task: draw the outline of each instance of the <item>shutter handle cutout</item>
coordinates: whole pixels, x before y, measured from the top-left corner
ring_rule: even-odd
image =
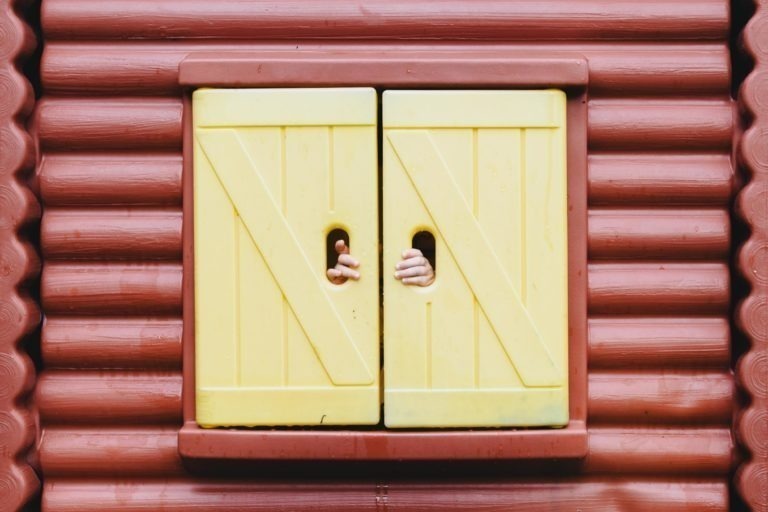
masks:
[[[348,232],[341,228],[334,228],[328,233],[325,244],[326,250],[326,276],[329,281],[334,284],[339,285],[343,284],[351,278],[355,280],[360,277],[357,268],[360,264],[350,253],[351,250]],[[338,242],[344,242],[340,253],[337,247]],[[341,258],[349,261],[340,261]],[[347,258],[341,257],[347,254]]]
[[[429,262],[436,276],[437,269],[436,262],[436,243],[434,235],[430,231],[422,230],[414,234],[412,240],[411,247],[420,250],[423,255]]]

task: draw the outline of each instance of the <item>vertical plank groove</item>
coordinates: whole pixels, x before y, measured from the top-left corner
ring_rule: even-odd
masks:
[[[523,305],[526,306],[527,294],[527,213],[527,186],[526,173],[527,175],[526,133],[526,129],[520,129],[520,197],[521,201],[520,208],[520,247],[519,249],[521,261],[520,270],[520,299]]]
[[[289,368],[290,370],[289,349],[289,320],[291,312],[288,306],[285,295],[281,291],[282,313],[282,382],[283,386],[288,386],[290,377]]]
[[[329,211],[334,213],[335,207],[335,187],[334,164],[334,127],[330,126],[328,129],[328,191]]]
[[[472,132],[472,185],[473,188],[472,192],[473,196],[472,205],[473,213],[477,219],[479,215],[479,183],[478,154],[479,150],[478,145],[478,129],[473,127]]]
[[[478,390],[480,387],[480,370],[481,372],[480,363],[480,315],[478,303],[476,297],[473,296],[472,303],[473,301],[473,332],[474,354],[474,387]]]
[[[238,387],[242,385],[242,367],[243,363],[242,352],[242,319],[241,286],[241,237],[242,221],[236,210],[234,210],[236,220],[233,225],[234,229],[234,249],[233,253],[234,259],[234,291],[237,305],[234,309],[235,339],[235,357],[234,361],[235,365],[235,382]]]
[[[433,384],[432,367],[433,346],[432,345],[432,302],[426,302],[426,325],[425,323],[426,330],[426,380],[427,388],[431,389]]]
[[[286,138],[287,136],[285,127],[280,127],[280,183],[280,187],[281,209],[284,216],[286,216],[287,212],[287,173],[286,150]]]

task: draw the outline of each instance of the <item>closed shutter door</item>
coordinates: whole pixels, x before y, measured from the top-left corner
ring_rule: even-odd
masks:
[[[565,425],[568,420],[567,358],[567,244],[565,96],[561,91],[386,91],[383,100],[385,422],[390,427],[507,426]],[[436,280],[429,288],[404,286],[391,275],[403,249],[409,247],[414,232],[429,230],[436,238]]]
[[[379,418],[379,309],[376,118],[376,95],[374,89],[262,89],[216,90],[197,90],[193,96],[194,150],[196,373],[197,422],[204,426],[261,425],[376,424]],[[326,236],[334,227],[347,230],[355,256],[364,262],[359,282],[334,285],[326,279]]]

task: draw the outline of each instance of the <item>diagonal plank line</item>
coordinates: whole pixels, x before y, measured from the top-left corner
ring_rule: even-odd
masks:
[[[239,214],[245,226],[277,281],[331,380],[336,385],[366,385],[372,383],[374,379],[322,283],[313,270],[298,240],[260,174],[242,146],[234,130],[228,129],[199,130],[198,136],[201,146]]]
[[[526,386],[552,386],[561,384],[562,376],[540,336],[529,313],[522,303],[497,256],[426,130],[389,130],[387,137],[407,174],[461,270],[502,345]]]

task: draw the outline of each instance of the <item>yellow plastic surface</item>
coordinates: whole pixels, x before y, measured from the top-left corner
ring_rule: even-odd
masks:
[[[559,90],[537,91],[386,91],[383,96],[384,349],[385,423],[388,427],[561,426],[568,423],[567,300],[566,96]],[[416,231],[430,230],[436,238],[436,281],[427,288],[404,286],[393,277],[394,268]]]
[[[196,367],[197,422],[203,426],[331,425],[376,424],[379,420],[379,299],[376,117],[377,99],[374,89],[200,89],[193,94],[194,156]],[[354,255],[363,262],[360,281],[334,285],[326,279],[326,236],[334,227],[347,230]]]

